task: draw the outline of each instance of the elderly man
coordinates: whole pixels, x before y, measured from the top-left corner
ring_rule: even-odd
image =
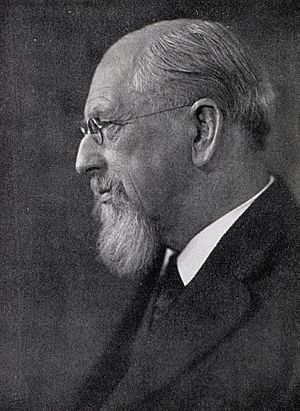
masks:
[[[104,355],[90,372],[79,391],[75,410],[268,410],[297,409],[300,370],[299,315],[300,286],[299,279],[299,215],[296,205],[280,178],[270,175],[264,163],[265,137],[269,130],[269,113],[273,95],[267,76],[234,36],[221,24],[196,20],[177,20],[157,23],[123,37],[104,56],[95,73],[87,100],[82,128],[84,135],[79,148],[76,166],[78,172],[90,175],[95,201],[93,213],[100,226],[97,247],[101,258],[114,273],[139,279],[139,288]]]

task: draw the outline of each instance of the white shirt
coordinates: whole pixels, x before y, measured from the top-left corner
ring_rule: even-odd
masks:
[[[254,196],[239,206],[212,223],[203,230],[193,237],[180,254],[177,259],[177,264],[178,270],[184,285],[187,286],[189,283],[195,276],[213,250],[226,232],[263,192],[268,189],[275,179],[272,175],[267,185]],[[174,252],[167,248],[163,266],[165,267],[170,257]]]

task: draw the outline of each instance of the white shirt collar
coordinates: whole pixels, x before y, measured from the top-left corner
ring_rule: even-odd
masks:
[[[177,260],[177,264],[180,276],[185,286],[193,279],[206,260],[223,236],[237,220],[264,191],[268,189],[275,179],[271,176],[267,185],[254,196],[239,206],[217,220],[193,237],[180,254]],[[165,267],[170,257],[173,253],[173,250],[167,249],[163,266]]]

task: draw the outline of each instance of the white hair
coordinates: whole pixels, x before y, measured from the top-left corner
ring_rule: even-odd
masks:
[[[125,276],[133,278],[144,275],[149,270],[151,270],[158,250],[158,239],[155,226],[139,211],[131,204],[125,192],[124,186],[119,180],[116,175],[110,172],[102,176],[95,172],[91,183],[95,196],[95,203],[93,211],[94,218],[101,224],[100,229],[98,234],[97,245],[98,256],[109,268],[112,272],[117,274],[121,277]],[[105,187],[110,189],[111,200],[102,204],[98,193]]]
[[[184,20],[156,23],[161,28],[158,35],[154,36],[136,57],[133,73],[129,80],[133,92],[145,94],[154,101],[168,102],[167,104],[191,104],[198,99],[205,97],[214,99],[223,113],[225,120],[237,123],[250,135],[258,148],[263,148],[265,137],[270,130],[269,119],[270,108],[274,95],[267,76],[257,62],[253,60],[246,48],[226,27],[219,23],[196,20]]]

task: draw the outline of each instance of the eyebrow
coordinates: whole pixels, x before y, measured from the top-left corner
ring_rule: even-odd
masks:
[[[123,126],[130,123],[130,122],[118,119],[114,120],[116,119],[108,120],[110,119],[102,119],[99,117],[98,116],[96,111],[95,113],[96,115],[91,114],[87,119],[84,118],[83,120],[79,121],[79,126],[81,129],[81,126],[87,127],[88,125],[89,119],[93,117],[95,118],[98,117],[99,119],[99,123],[103,123],[104,126],[106,122],[107,123],[122,126]]]
[[[129,123],[131,118],[133,114],[129,112],[125,113],[118,113],[118,109],[121,107],[117,107],[113,110],[104,110],[101,105],[97,107],[94,107],[92,111],[88,115],[87,119],[91,117],[98,117],[101,122],[105,122],[106,121],[111,122],[115,124],[124,125]]]
[[[108,99],[103,96],[101,96],[97,95],[96,97],[90,98],[86,101],[84,112],[84,117],[96,116],[105,116],[105,114],[108,110],[108,109],[112,104]],[[94,100],[98,100],[98,104],[96,101]]]
[[[87,118],[92,117],[98,117],[102,120],[112,120],[115,118],[119,119],[118,118],[121,116],[117,115],[117,108],[111,109],[110,107],[104,108],[102,104],[101,105],[99,104],[98,106],[94,106],[92,110],[87,112],[88,113]]]
[[[106,115],[107,115],[108,109],[105,109],[102,104],[100,105],[101,104],[94,106],[92,110],[88,110],[88,117],[94,116],[98,116],[103,117]]]

